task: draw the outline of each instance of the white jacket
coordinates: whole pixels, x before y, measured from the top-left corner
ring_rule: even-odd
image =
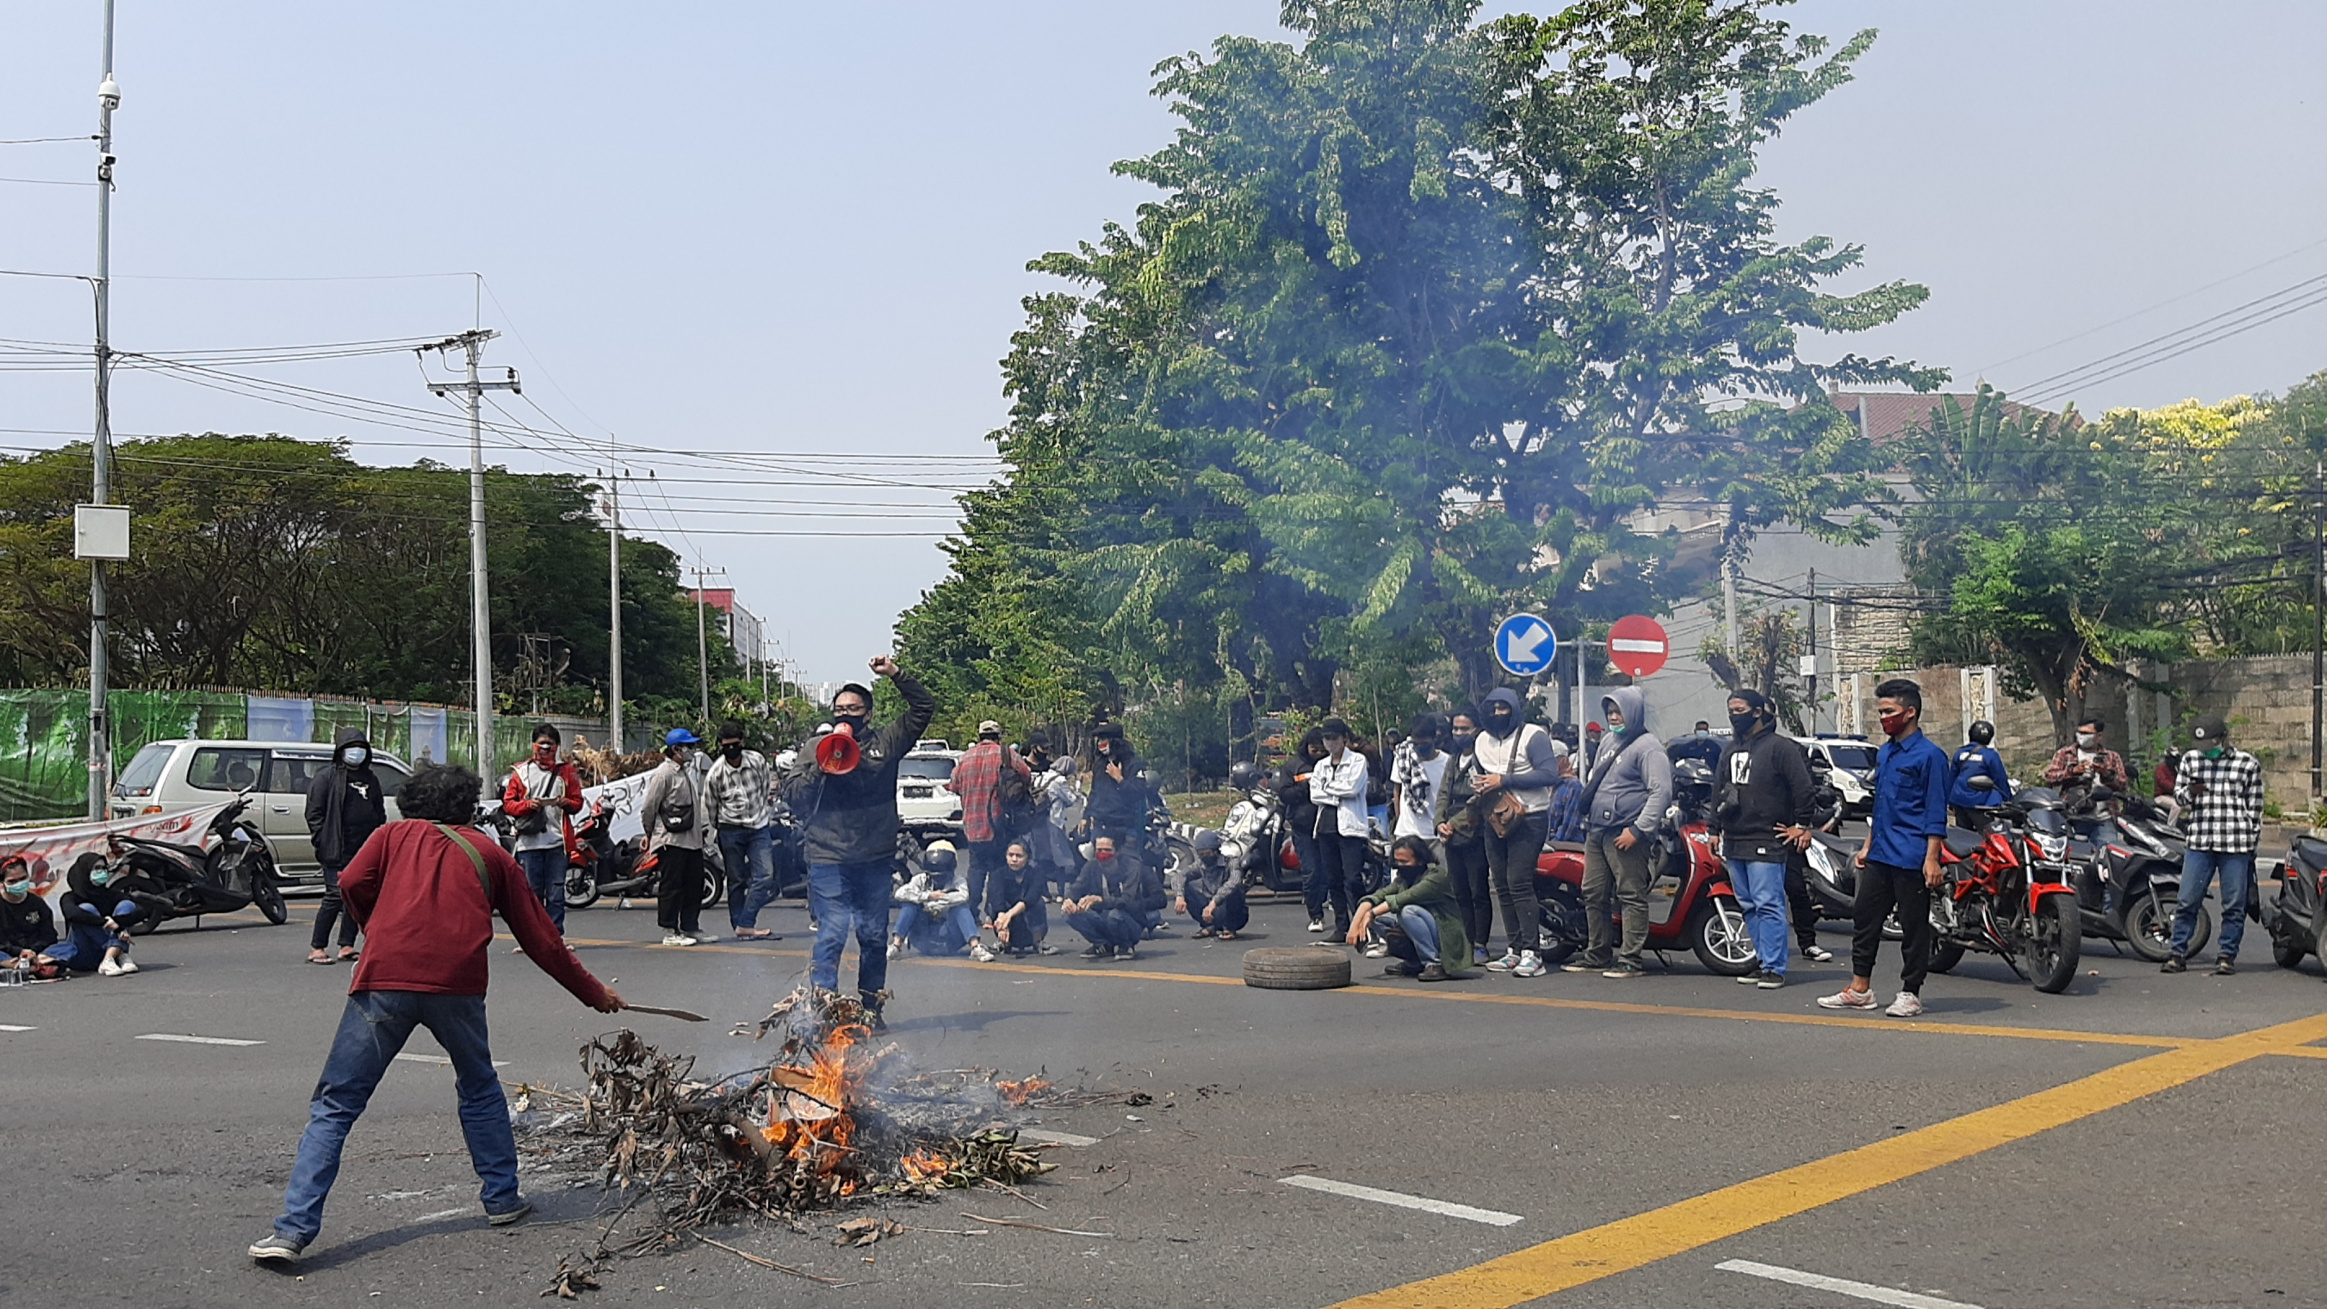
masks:
[[[894,892],[894,899],[900,903],[919,905],[931,913],[941,913],[955,906],[966,905],[969,895],[966,883],[956,875],[950,887],[938,888],[930,886],[931,874],[921,871]]]
[[[1338,834],[1347,837],[1367,837],[1370,833],[1370,817],[1366,803],[1369,779],[1367,758],[1355,749],[1345,749],[1338,764],[1329,756],[1312,765],[1309,784],[1311,797],[1318,807],[1318,835],[1324,835],[1325,814],[1330,811],[1336,815]]]

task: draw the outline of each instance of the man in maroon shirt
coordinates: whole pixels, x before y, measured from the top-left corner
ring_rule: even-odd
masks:
[[[597,981],[568,949],[518,865],[493,841],[467,825],[474,815],[481,784],[475,773],[455,765],[423,767],[406,782],[398,798],[405,819],[378,829],[344,869],[339,883],[348,911],[365,931],[367,941],[334,1042],[316,1088],[276,1231],[248,1248],[254,1260],[294,1262],[319,1232],[324,1202],[337,1175],[345,1139],[392,1060],[416,1027],[426,1027],[449,1056],[456,1073],[460,1118],[489,1223],[504,1226],[524,1219],[531,1207],[518,1191],[515,1145],[505,1098],[491,1062],[484,1003],[493,912],[499,911],[527,956],[583,1002],[606,1014],[623,1009],[623,999]]]

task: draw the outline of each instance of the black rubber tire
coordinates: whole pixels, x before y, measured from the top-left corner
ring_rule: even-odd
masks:
[[[271,925],[283,925],[288,919],[287,905],[274,876],[272,866],[264,866],[254,872],[255,881],[253,902]]]
[[[705,893],[700,903],[702,908],[708,908],[718,904],[725,894],[726,880],[724,874],[713,874],[706,868],[704,877],[705,883]]]
[[[1961,962],[1966,949],[1961,942],[1935,934],[1928,967],[1928,972],[1946,974]]]
[[[1727,977],[1745,976],[1760,966],[1741,907],[1732,896],[1711,896],[1701,903],[1691,917],[1688,930],[1690,946],[1702,965],[1717,975]]]
[[[2137,956],[2150,963],[2163,963],[2169,952],[2175,907],[2161,903],[2153,893],[2147,893],[2128,908],[2125,921],[2129,943]],[[2202,902],[2198,907],[2187,955],[2197,955],[2211,942],[2215,926],[2210,909]]]
[[[586,908],[596,903],[600,897],[599,883],[593,868],[581,868],[568,870],[565,891],[565,904],[568,909]]]
[[[1352,985],[1351,957],[1340,949],[1303,948],[1259,948],[1248,951],[1243,957],[1243,976],[1247,986],[1261,989],[1306,990],[1334,989]]]
[[[2273,935],[2271,947],[2274,960],[2281,968],[2291,970],[2300,968],[2308,952]]]
[[[2037,906],[2036,938],[2030,947],[2027,960],[2030,979],[2040,993],[2062,994],[2075,979],[2081,956],[2082,926],[2078,903],[2073,893],[2057,892],[2043,897]]]

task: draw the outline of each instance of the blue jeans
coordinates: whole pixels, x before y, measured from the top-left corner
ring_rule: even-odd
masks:
[[[898,912],[894,929],[895,935],[925,953],[941,955],[959,954],[971,941],[978,939],[978,929],[967,904],[957,905],[936,914],[920,905],[907,904]]]
[[[1066,922],[1086,938],[1093,946],[1119,948],[1136,946],[1146,930],[1144,924],[1130,913],[1120,909],[1096,909],[1065,915]]]
[[[319,1234],[324,1203],[337,1175],[346,1138],[393,1059],[416,1027],[426,1027],[450,1057],[455,1072],[461,1124],[474,1169],[481,1180],[481,1198],[487,1213],[505,1212],[518,1206],[517,1156],[505,1097],[492,1065],[483,996],[369,990],[350,995],[310,1106],[310,1121],[301,1138],[276,1232],[305,1245]]]
[[[566,910],[565,889],[568,861],[562,842],[556,847],[517,851],[514,857],[525,872],[531,889],[546,911],[554,926],[563,934]]]
[[[852,926],[859,953],[858,988],[863,995],[872,996],[885,988],[888,940],[894,888],[892,860],[882,860],[845,864],[810,864],[809,894],[817,931],[812,951],[811,984],[827,990],[837,989],[838,968]]]
[[[1250,913],[1245,894],[1240,890],[1214,900],[1192,892],[1185,895],[1189,915],[1199,931],[1242,931],[1249,923]],[[1213,910],[1213,918],[1208,924],[1202,915],[1208,906]]]
[[[1763,971],[1781,978],[1785,975],[1790,949],[1787,912],[1786,865],[1783,861],[1755,862],[1732,858],[1724,861]]]
[[[2220,880],[2220,931],[2217,958],[2234,961],[2242,941],[2254,864],[2253,851],[2237,853],[2190,850],[2185,853],[2170,950],[2175,957],[2186,956],[2195,927],[2196,914],[2218,872]]]
[[[117,947],[125,953],[129,950],[129,942],[102,925],[69,918],[63,938],[39,953],[77,972],[95,971],[108,950]],[[117,909],[116,920],[126,910]],[[135,908],[130,902],[124,901],[122,905]]]
[[[774,830],[770,825],[756,828],[722,826],[718,831],[717,838],[727,876],[731,927],[756,929],[759,911],[775,898],[774,869]]]
[[[1435,915],[1425,907],[1410,905],[1399,911],[1396,920],[1397,931],[1381,933],[1392,955],[1419,969],[1429,964],[1442,962],[1439,930]]]

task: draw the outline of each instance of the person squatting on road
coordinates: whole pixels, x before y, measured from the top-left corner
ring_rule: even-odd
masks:
[[[1234,940],[1251,919],[1243,873],[1228,868],[1221,855],[1222,841],[1219,831],[1205,829],[1197,832],[1190,843],[1197,862],[1185,875],[1175,908],[1194,920],[1196,937]]]
[[[971,893],[959,873],[959,853],[950,841],[938,840],[926,847],[917,862],[919,871],[895,890],[893,898],[901,907],[887,953],[892,960],[903,956],[908,946],[930,956],[960,955],[966,945],[973,960],[990,963],[996,957],[984,944],[969,907]]]
[[[2193,748],[2183,754],[2176,770],[2174,797],[2181,806],[2181,828],[2187,843],[2169,954],[2160,971],[2184,972],[2197,913],[2218,873],[2220,881],[2221,919],[2215,975],[2232,975],[2244,930],[2263,813],[2264,785],[2259,760],[2230,743],[2227,723],[2220,715],[2201,718],[2192,729]]]
[[[1534,889],[1535,868],[1548,834],[1548,812],[1558,776],[1557,759],[1549,733],[1541,726],[1525,723],[1521,698],[1509,688],[1498,688],[1485,697],[1485,716],[1471,749],[1479,767],[1470,785],[1481,799],[1477,806],[1491,884],[1504,919],[1508,950],[1486,967],[1520,977],[1539,977],[1546,971],[1539,954],[1540,913]]]
[[[1316,810],[1314,838],[1327,897],[1333,911],[1335,934],[1345,937],[1349,934],[1354,899],[1363,892],[1370,819],[1367,808],[1369,770],[1367,757],[1352,747],[1351,730],[1341,718],[1327,718],[1319,727],[1325,755],[1312,766],[1308,785]]]
[[[1034,836],[1014,838],[1005,845],[1003,866],[988,892],[997,909],[994,922],[997,944],[1002,951],[1019,957],[1033,954],[1056,955],[1057,948],[1046,944],[1048,925],[1045,897],[1047,872],[1034,858]]]
[[[710,818],[692,757],[701,740],[686,728],[672,728],[666,735],[662,762],[650,773],[640,804],[647,848],[657,861],[657,921],[665,933],[662,945],[684,947],[717,940],[717,934],[700,930],[700,912],[706,889],[703,856]]]
[[[1386,974],[1434,982],[1462,976],[1470,970],[1469,947],[1459,905],[1446,872],[1434,864],[1429,843],[1416,836],[1403,836],[1394,841],[1391,852],[1392,883],[1359,901],[1347,940],[1353,947],[1370,938],[1381,942],[1398,962],[1386,966]]]
[[[979,925],[991,925],[994,909],[989,897],[989,882],[1001,866],[1005,841],[1018,833],[1009,828],[1025,819],[1031,804],[1032,771],[1028,763],[1001,741],[1001,724],[989,719],[979,724],[977,741],[956,763],[945,788],[961,797],[963,835],[966,842],[968,903]]]
[[[1089,859],[1069,886],[1062,908],[1069,923],[1090,942],[1081,957],[1135,960],[1137,942],[1143,937],[1150,922],[1166,902],[1160,877],[1138,861],[1122,859],[1114,837],[1102,835],[1091,841]]]
[[[1918,729],[1922,704],[1919,685],[1907,679],[1889,679],[1876,688],[1878,719],[1888,741],[1879,749],[1868,837],[1855,857],[1859,873],[1854,903],[1853,980],[1843,991],[1817,999],[1823,1008],[1866,1010],[1877,1006],[1870,986],[1886,919],[1894,913],[1902,931],[1901,989],[1886,1014],[1909,1019],[1924,1012],[1920,996],[1931,951],[1931,892],[1944,883],[1940,852],[1946,835],[1947,797],[1953,774],[1948,755]]]
[[[1473,964],[1487,963],[1487,942],[1491,939],[1494,904],[1485,849],[1484,820],[1473,784],[1479,769],[1473,749],[1480,715],[1466,706],[1449,716],[1449,752],[1453,760],[1439,790],[1434,826],[1440,843],[1440,862],[1448,874],[1471,949]]]
[[[849,772],[827,772],[818,763],[826,737],[818,737],[802,756],[801,767],[786,782],[787,802],[803,824],[812,916],[816,925],[810,976],[813,986],[837,990],[840,961],[852,932],[858,946],[858,995],[876,1029],[883,1026],[895,852],[900,823],[896,779],[903,760],[935,716],[936,702],[919,682],[903,672],[889,655],[870,660],[871,672],[888,680],[905,704],[904,713],[877,728],[871,725],[873,692],[861,683],[846,684],[833,698],[833,735],[847,734],[858,744],[859,760]]]
[[[1722,853],[1758,957],[1759,967],[1737,980],[1774,990],[1784,986],[1789,961],[1786,874],[1789,855],[1810,844],[1813,787],[1806,755],[1797,743],[1776,731],[1775,707],[1764,693],[1748,688],[1734,692],[1727,705],[1734,736],[1713,770],[1718,798],[1714,807],[1715,829],[1722,835]]]
[[[745,748],[745,725],[732,718],[719,726],[717,754],[704,781],[705,799],[711,811],[728,886],[728,903],[732,933],[739,939],[776,940],[781,936],[757,926],[758,913],[775,898],[773,781],[769,762],[762,753]]]
[[[320,964],[356,961],[357,926],[352,916],[343,916],[343,900],[339,885],[341,870],[386,818],[384,791],[371,765],[371,745],[363,730],[351,727],[339,730],[331,762],[311,780],[306,794],[305,820],[323,876],[324,890],[311,931],[309,963]],[[338,927],[338,953],[335,959],[328,951],[335,923]]]
[[[1649,855],[1673,795],[1671,760],[1647,723],[1644,696],[1637,687],[1617,687],[1601,700],[1608,735],[1599,748],[1586,785],[1583,890],[1588,929],[1586,953],[1562,965],[1563,971],[1579,972],[1599,968],[1605,978],[1620,980],[1641,977],[1648,926]],[[1621,939],[1617,939],[1613,914],[1621,910]]]
[[[582,786],[574,765],[557,758],[562,738],[554,724],[540,723],[531,733],[532,754],[513,769],[503,793],[503,811],[516,820],[516,838],[512,852],[553,925],[563,934],[566,908],[565,889],[570,860],[571,816],[582,807]]]
[[[248,1247],[251,1258],[274,1263],[294,1262],[317,1236],[348,1133],[415,1027],[425,1027],[449,1056],[456,1078],[460,1120],[488,1222],[499,1227],[523,1220],[531,1205],[519,1192],[516,1149],[506,1100],[492,1062],[485,1007],[493,914],[499,913],[529,958],[583,1003],[605,1014],[623,1009],[623,999],[597,981],[564,943],[516,862],[486,835],[469,827],[481,784],[474,772],[456,765],[430,765],[414,773],[398,796],[405,818],[377,830],[344,868],[341,883],[347,910],[365,931],[367,943],[315,1092],[274,1232]]]

